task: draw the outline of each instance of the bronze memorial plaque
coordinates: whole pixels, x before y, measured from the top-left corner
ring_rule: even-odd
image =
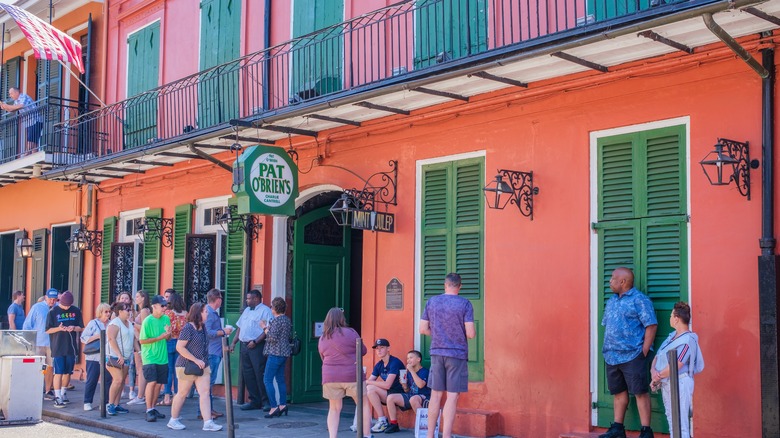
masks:
[[[403,285],[397,278],[393,278],[386,286],[386,310],[403,310]]]

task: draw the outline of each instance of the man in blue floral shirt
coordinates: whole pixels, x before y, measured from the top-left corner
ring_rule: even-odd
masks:
[[[622,267],[613,271],[610,281],[610,288],[615,294],[607,302],[602,321],[605,330],[602,352],[606,363],[607,385],[610,392],[613,396],[614,420],[608,431],[598,438],[626,438],[623,422],[629,401],[629,393],[635,396],[642,426],[639,438],[653,438],[654,434],[650,426],[651,411],[649,393],[648,364],[647,357],[651,349],[657,329],[657,321],[653,305],[648,297],[633,287],[634,275],[630,269]]]
[[[34,151],[37,147],[43,126],[40,112],[32,98],[15,87],[10,87],[8,90],[9,97],[14,100],[13,104],[0,103],[0,108],[6,111],[19,111],[19,115],[21,122],[25,128],[26,147],[20,152],[24,154]]]

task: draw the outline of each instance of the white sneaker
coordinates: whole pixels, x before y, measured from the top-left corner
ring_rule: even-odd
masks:
[[[167,427],[172,429],[175,430],[182,430],[186,428],[187,427],[178,420],[180,419],[172,418],[171,418],[167,424]]]
[[[93,410],[92,404],[90,403],[84,403],[83,411],[89,411]]]
[[[354,424],[350,426],[350,430],[353,432],[356,432],[357,430],[357,426]]]
[[[213,420],[207,420],[209,421],[205,421],[202,430],[207,431],[219,431],[223,429],[223,426],[221,425],[216,424]]]
[[[388,427],[389,426],[387,422],[385,421],[379,420],[371,429],[371,431],[377,433],[381,433],[385,431]]]
[[[137,398],[133,398],[129,401],[126,403],[129,405],[146,404],[145,399],[135,397]]]
[[[131,401],[132,400],[137,398],[137,393],[135,391],[131,390],[129,393],[128,397]]]

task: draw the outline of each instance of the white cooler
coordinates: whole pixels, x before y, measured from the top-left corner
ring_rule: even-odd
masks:
[[[43,379],[42,370],[45,364],[45,358],[41,356],[1,356],[0,361],[0,410],[4,413],[5,421],[12,422],[37,422],[41,420],[42,412],[42,405]]]

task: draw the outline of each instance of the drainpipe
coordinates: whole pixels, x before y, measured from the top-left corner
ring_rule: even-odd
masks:
[[[780,259],[776,254],[776,240],[774,234],[774,172],[773,165],[774,131],[774,99],[775,77],[774,48],[762,49],[762,64],[758,63],[749,52],[742,47],[714,21],[710,13],[704,13],[703,18],[706,26],[757,73],[762,79],[762,225],[759,243],[761,254],[758,258],[758,284],[760,340],[761,399],[762,409],[762,437],[767,438],[780,436],[780,407],[778,355],[778,304],[777,300]]]
[[[266,50],[265,61],[263,69],[262,100],[263,110],[269,111],[270,95],[269,87],[268,87],[270,75],[270,62],[268,50],[270,47],[270,40],[272,0],[265,0],[264,13],[264,20],[263,41],[264,45],[263,49]]]
[[[192,152],[202,159],[209,161],[226,170],[232,174],[233,170],[231,166],[200,150],[195,147],[194,144],[187,144],[187,146],[191,152]]]

